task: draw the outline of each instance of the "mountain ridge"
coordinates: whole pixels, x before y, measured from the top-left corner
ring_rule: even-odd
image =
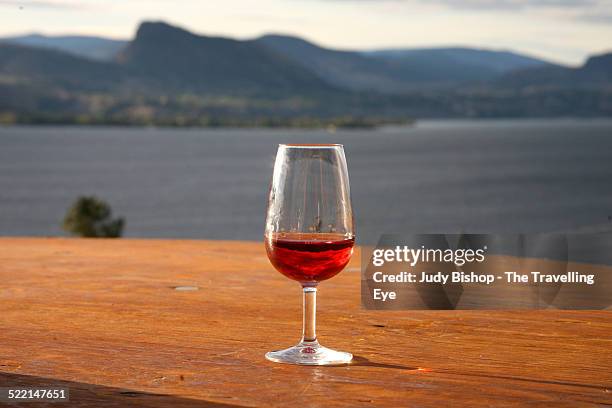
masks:
[[[294,60],[308,66],[322,77],[328,79],[332,84],[355,91],[377,91],[389,93],[399,93],[426,88],[435,88],[457,86],[467,82],[480,82],[490,80],[501,74],[518,68],[551,65],[549,62],[513,53],[465,48],[411,49],[370,51],[366,52],[357,51],[335,50],[321,47],[300,37],[273,34],[259,37],[257,41]]]
[[[537,86],[544,87],[554,86],[560,88],[593,87],[606,86],[612,86],[612,52],[590,56],[581,66],[575,67],[548,66],[536,68],[532,68],[515,71],[503,76],[496,81],[496,84],[506,87],[520,87],[520,88]]]
[[[274,35],[244,40],[199,35],[165,22],[142,22],[133,40],[128,43],[109,61],[101,61],[46,47],[17,45],[0,41],[0,123],[156,124],[179,126],[254,125],[276,126],[288,123],[292,126],[308,126],[328,123],[360,126],[425,117],[517,117],[612,116],[612,53],[593,56],[578,68],[558,66],[511,55],[502,65],[507,69],[517,63],[526,67],[499,74],[499,68],[467,61],[455,62],[458,52],[465,57],[465,50],[446,50],[447,55],[435,62],[430,58],[400,55],[380,57],[365,56],[358,52],[327,49],[300,38]],[[491,54],[477,52],[469,58],[488,58]]]
[[[98,61],[109,61],[129,42],[126,40],[119,40],[95,36],[74,35],[48,36],[37,33],[32,33],[24,35],[0,38],[0,42],[18,45],[53,49],[66,52],[76,56],[79,56]]]
[[[524,68],[529,65],[548,65],[552,63],[538,58],[507,50],[490,50],[485,48],[453,47],[376,49],[360,51],[340,50],[322,47],[304,38],[277,33],[271,33],[249,40],[233,40],[242,43],[259,43],[306,69],[313,71],[332,85],[355,91],[376,91],[397,93],[425,87],[457,85],[464,82],[486,80],[515,68]],[[46,36],[39,34],[27,34],[29,35],[0,38],[0,43],[8,43],[60,50],[75,55],[99,61],[114,61],[133,41],[91,36]],[[196,36],[220,40],[232,40],[232,38],[199,35],[183,29],[187,33]],[[149,21],[142,24],[165,24],[169,27],[174,27],[162,21]],[[279,46],[279,42],[290,42],[290,49],[285,46]]]
[[[309,71],[251,41],[242,41],[221,37],[202,36],[163,22],[143,22],[139,27],[135,37],[115,58],[116,63],[176,87],[206,92],[215,92],[222,91],[250,93],[266,90],[285,92],[293,92],[307,89],[324,91],[332,89],[326,82]]]
[[[456,59],[468,63],[473,63],[475,61],[488,66],[499,73],[507,72],[512,70],[542,65],[556,65],[563,66],[563,64],[557,63],[525,53],[520,53],[505,49],[492,49],[477,47],[454,46],[442,47],[434,47],[398,48],[372,50],[361,52],[366,55],[391,58],[401,58],[409,56],[427,56],[427,54],[437,54]]]

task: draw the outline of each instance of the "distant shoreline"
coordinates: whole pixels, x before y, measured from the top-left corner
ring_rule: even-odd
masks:
[[[395,128],[433,126],[439,127],[454,126],[465,124],[479,124],[483,126],[505,124],[509,126],[516,126],[520,124],[540,124],[547,127],[551,122],[586,123],[596,125],[601,123],[608,124],[612,122],[612,117],[606,116],[594,116],[590,117],[580,116],[538,117],[488,117],[484,118],[448,117],[426,118],[403,120],[378,121],[371,124],[336,125],[329,122],[318,124],[311,123],[305,124],[290,124],[286,122],[276,122],[272,124],[264,123],[255,124],[249,121],[236,122],[234,121],[211,125],[192,124],[140,123],[116,121],[103,122],[57,121],[29,121],[9,122],[3,121],[0,113],[0,128],[23,127],[42,128],[46,127],[89,128],[163,129],[235,129],[239,130],[276,129],[315,130],[325,130],[332,133],[337,130],[375,130],[383,128]]]
[[[52,116],[0,114],[0,125],[8,126],[17,125],[46,126],[50,125],[71,126],[106,126],[139,127],[184,128],[284,128],[307,129],[374,129],[382,126],[395,125],[415,125],[416,119],[395,119],[345,116],[346,117],[321,118],[309,117],[273,118],[269,117],[253,118],[211,117],[191,118],[175,117],[141,121],[127,118],[104,118],[85,116]]]

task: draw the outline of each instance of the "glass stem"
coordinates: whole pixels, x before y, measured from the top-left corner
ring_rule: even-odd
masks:
[[[303,329],[302,342],[313,342],[317,340],[316,331],[316,299],[317,287],[303,287]]]

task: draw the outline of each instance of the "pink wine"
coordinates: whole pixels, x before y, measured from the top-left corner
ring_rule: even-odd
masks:
[[[268,257],[275,268],[284,275],[302,283],[323,281],[331,278],[337,274],[347,265],[353,252],[354,237],[348,238],[344,235],[319,233],[308,234],[302,233],[280,233],[265,237],[265,243]]]

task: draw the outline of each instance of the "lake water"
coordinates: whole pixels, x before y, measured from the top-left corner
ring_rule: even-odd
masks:
[[[54,236],[63,234],[60,225],[67,208],[78,195],[95,194],[111,203],[115,213],[127,217],[125,236],[259,240],[262,236],[267,190],[277,143],[343,143],[347,155],[358,234],[362,243],[374,241],[383,232],[538,232],[612,229],[612,120],[523,120],[518,121],[423,121],[412,127],[392,127],[373,130],[339,131],[334,134],[322,130],[158,129],[59,127],[0,127],[0,235]]]

